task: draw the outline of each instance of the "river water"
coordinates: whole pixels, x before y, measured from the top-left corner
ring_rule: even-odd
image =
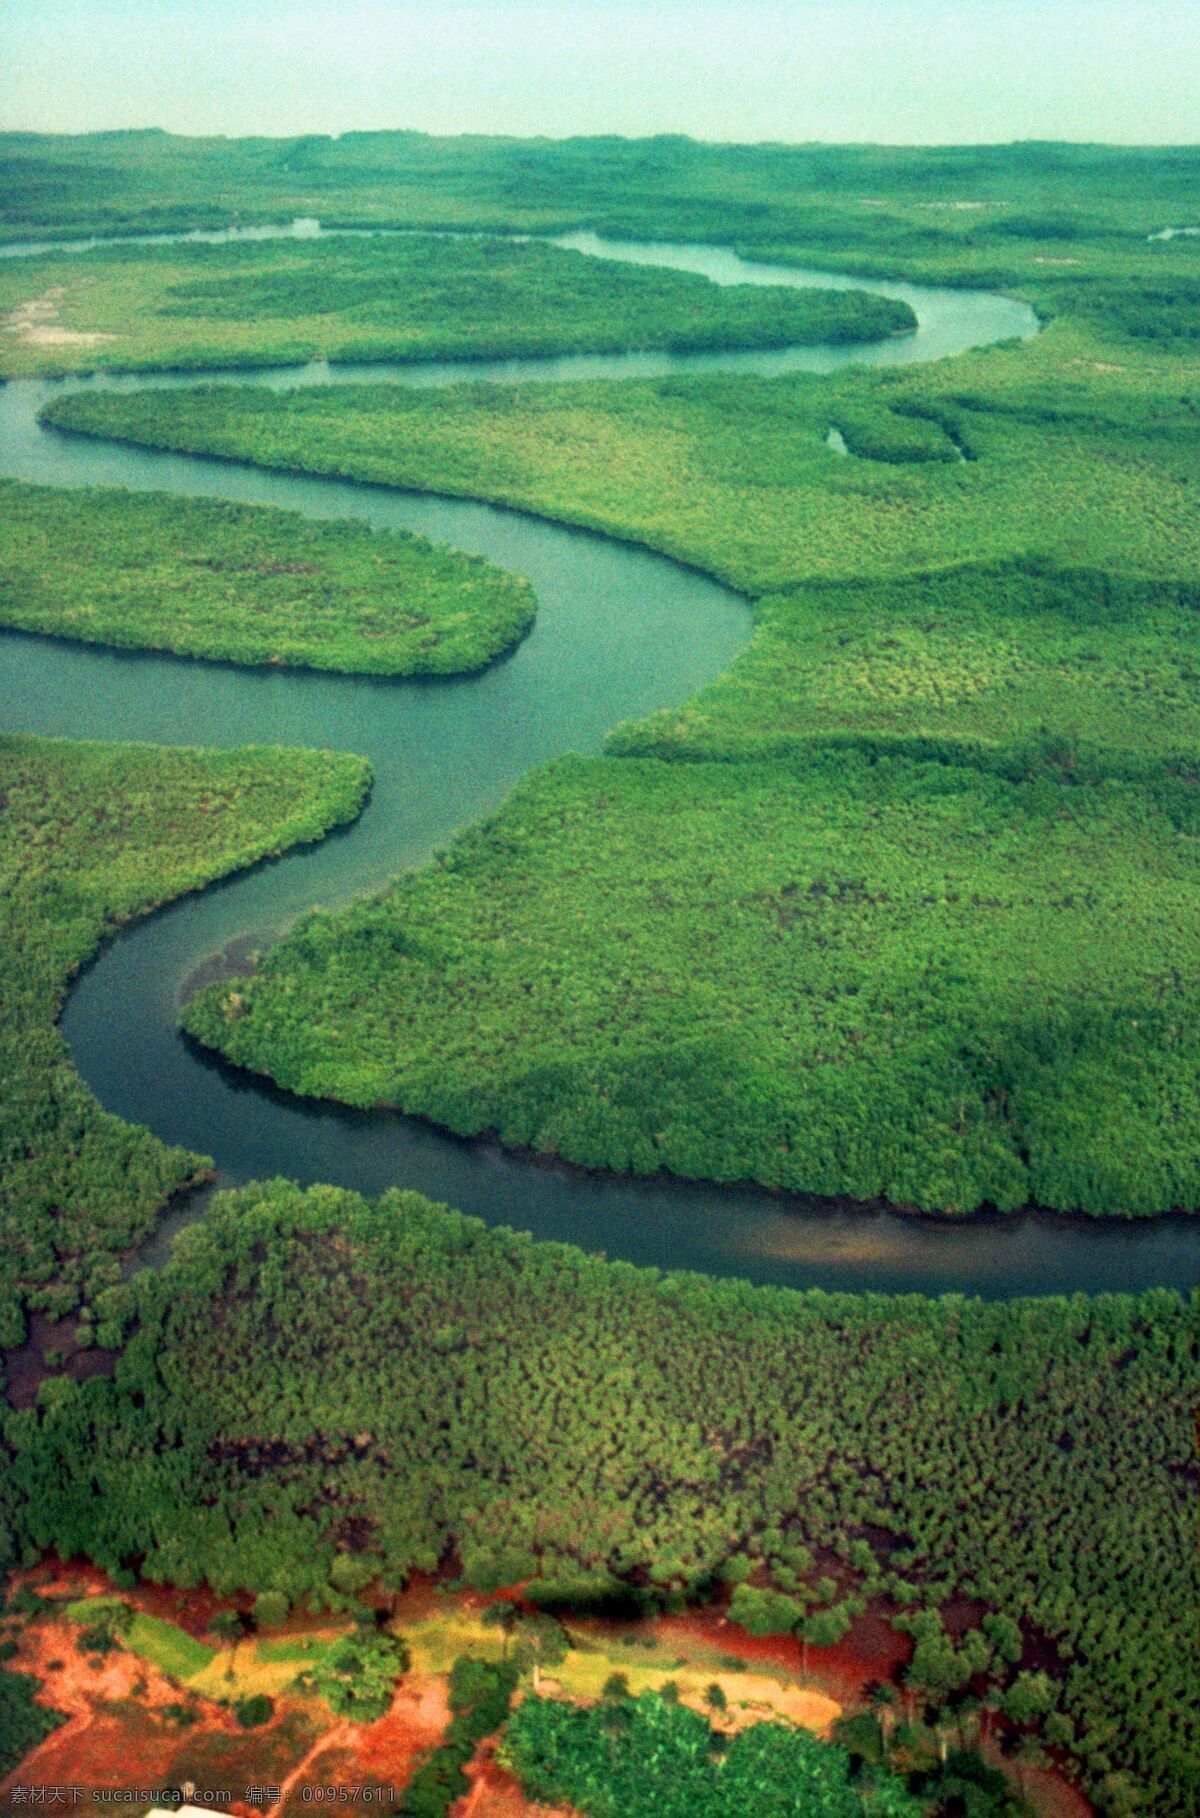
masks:
[[[566,750],[597,751],[614,722],[683,700],[729,665],[751,630],[747,603],[712,580],[638,548],[513,512],[435,496],[261,471],[224,462],[127,448],[42,430],[38,409],[64,389],[194,385],[197,376],[143,375],[54,382],[18,381],[0,389],[0,474],[59,485],[106,484],[286,507],[312,518],[355,517],[378,527],[415,530],[529,577],[538,593],[538,621],[513,654],[476,677],[417,682],[236,667],[83,647],[19,634],[0,634],[0,691],[7,729],[54,735],[220,745],[259,743],[319,746],[365,753],[375,769],[374,795],[360,821],[322,844],[213,887],[141,922],[112,941],[74,986],[62,1022],[79,1070],[108,1109],[217,1160],[223,1183],[279,1174],[375,1191],[411,1186],[485,1219],[641,1262],[798,1286],[1003,1295],[1189,1285],[1200,1277],[1200,1220],[1084,1221],[1041,1214],[944,1222],[745,1189],[589,1175],[457,1140],[395,1112],[359,1113],[293,1098],[200,1053],[177,1033],[178,996],[187,977],[212,955],[262,944],[312,903],[336,904],[424,860],[467,822],[494,808],[524,771]],[[1032,311],[1008,298],[751,263],[720,247],[626,244],[577,233],[558,242],[581,252],[701,272],[717,282],[859,287],[907,300],[919,316],[917,333],[868,346],[686,355],[652,353],[501,361],[301,368],[214,376],[276,388],[382,379],[409,385],[671,375],[718,370],[769,374],[932,359],[1037,331]],[[142,1260],[159,1261],[179,1223],[201,1214],[202,1196],[192,1196],[166,1220]],[[313,222],[276,232],[313,235]]]

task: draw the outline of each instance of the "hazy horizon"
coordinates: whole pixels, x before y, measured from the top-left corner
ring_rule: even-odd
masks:
[[[316,0],[19,0],[0,21],[0,56],[5,72],[0,127],[9,130],[80,132],[154,126],[178,133],[275,136],[397,127],[428,132],[565,136],[610,133],[629,137],[674,132],[714,141],[977,143],[1046,139],[1153,145],[1200,141],[1200,7],[1192,0],[851,0],[752,0],[685,6],[678,0],[621,0],[602,12],[577,0],[464,1],[434,10],[403,0],[351,0],[342,8]]]

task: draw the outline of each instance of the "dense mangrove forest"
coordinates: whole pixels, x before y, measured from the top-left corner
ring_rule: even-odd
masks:
[[[12,725],[0,749],[6,1388],[0,1536],[7,1565],[90,1560],[118,1589],[226,1599],[213,1636],[332,1618],[351,1627],[310,1657],[289,1630],[299,1675],[278,1692],[299,1735],[314,1698],[352,1728],[380,1720],[410,1660],[387,1604],[415,1582],[495,1601],[496,1650],[443,1673],[449,1718],[395,1802],[398,1813],[449,1813],[485,1743],[526,1792],[598,1818],[649,1811],[811,1813],[1014,1817],[1027,1808],[1023,1766],[1069,1776],[1103,1818],[1191,1818],[1200,1771],[1194,1411],[1200,1386],[1194,1282],[1178,1269],[1148,1293],[1023,1296],[794,1292],[608,1258],[446,1209],[396,1170],[383,1194],[239,1175],[202,1210],[193,1191],[223,1160],[116,1117],[77,1072],[57,1022],[70,982],[121,929],[184,894],[352,825],[342,841],[248,878],[256,913],[227,954],[190,950],[150,993],[187,1064],[247,1107],[326,1099],[375,1116],[382,1106],[548,1164],[774,1190],[803,1219],[814,1195],[1008,1233],[1029,1206],[1136,1234],[1199,1210],[1196,789],[1200,768],[1195,237],[1160,232],[1189,218],[1196,153],[1049,145],[922,150],[346,135],[203,142],[149,132],[66,139],[0,134],[0,618],[17,672]],[[785,1637],[809,1670],[865,1626],[897,1642],[879,1681],[820,1738],[772,1720],[727,1730],[665,1689],[533,1696],[565,1619],[704,1609],[748,1638]],[[518,691],[567,615],[518,558],[534,518],[635,562],[634,544],[694,571],[696,615],[645,620],[691,653],[724,586],[751,603],[747,639],[673,692],[648,632],[611,646],[648,685],[617,716],[554,742],[537,714],[608,695],[583,658]],[[282,686],[199,739],[186,711],[142,743],[89,740],[89,688],[152,698],[160,664],[225,688],[238,685],[343,687],[337,736],[304,746]],[[424,778],[459,762],[434,717],[451,686],[482,741],[478,781],[423,807]],[[388,688],[395,713],[386,784],[405,810],[369,800],[373,766],[353,745],[366,690]],[[44,1687],[7,1671],[2,1700],[22,1752],[52,1730]],[[653,606],[655,568],[622,595],[573,602],[602,624]],[[153,1268],[144,1247],[169,1201],[198,1214]],[[123,1072],[137,1073],[138,1027],[111,1030]],[[409,501],[403,524],[371,517],[366,497]]]

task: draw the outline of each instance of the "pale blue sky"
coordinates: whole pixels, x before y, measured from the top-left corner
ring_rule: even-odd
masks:
[[[685,132],[702,138],[962,142],[1038,137],[1155,143],[1200,141],[1200,0],[761,0],[511,0],[438,1],[333,0],[0,0],[0,126],[53,130],[160,125],[176,131],[273,134],[403,126],[436,132],[589,133]]]

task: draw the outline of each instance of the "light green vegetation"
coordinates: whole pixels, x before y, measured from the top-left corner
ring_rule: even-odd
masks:
[[[817,578],[876,579],[951,565],[1036,560],[1118,574],[1200,579],[1200,523],[1193,484],[1200,451],[1200,378],[1182,376],[1173,361],[1131,355],[1124,371],[1096,374],[1090,364],[1112,351],[1072,324],[1054,325],[1032,346],[972,356],[909,372],[775,379],[728,377],[507,388],[475,384],[436,394],[384,385],[312,389],[288,395],[213,385],[179,392],[65,397],[46,412],[54,425],[170,448],[220,454],[262,465],[481,497],[641,541],[715,574],[756,597]],[[841,459],[825,446],[826,431],[849,406],[883,430],[918,408],[952,424],[975,458],[913,461]]]
[[[111,1634],[119,1643],[157,1667],[170,1678],[188,1680],[203,1672],[215,1658],[214,1651],[175,1625],[130,1606],[121,1600],[103,1597],[88,1597],[67,1606],[65,1615],[88,1630]]]
[[[816,582],[762,598],[752,643],[727,673],[684,706],[614,731],[609,751],[671,758],[736,759],[799,756],[815,741],[848,740],[899,748],[920,743],[945,756],[999,752],[1053,738],[1064,773],[1098,759],[1200,753],[1200,583],[1127,579],[1117,574],[1014,561],[952,567],[886,581]]]
[[[408,1650],[400,1639],[382,1630],[364,1629],[338,1638],[323,1649],[301,1678],[301,1685],[323,1697],[335,1715],[357,1722],[370,1722],[383,1715],[389,1707],[396,1682],[408,1669],[410,1662]]]
[[[965,1212],[982,1202],[1144,1213],[1200,1204],[1200,1182],[1188,1147],[1200,1038],[1185,1014],[1195,934],[1187,782],[1197,753],[1200,391],[1174,355],[1064,316],[1035,343],[909,371],[779,380],[732,378],[502,390],[466,386],[436,399],[379,385],[279,397],[210,386],[168,403],[154,394],[62,400],[51,420],[76,429],[291,468],[482,496],[651,543],[758,596],[756,636],[726,676],[687,706],[615,733],[608,758],[521,791],[484,838],[468,840],[442,874],[293,935],[237,1003],[211,993],[189,1011],[192,1031],[293,1089],[418,1110],[457,1130],[486,1130],[594,1165],[672,1170]],[[739,778],[672,764],[630,774],[627,755],[753,761]],[[824,443],[832,421],[858,454],[840,459]],[[791,898],[825,890],[820,917]],[[857,747],[831,768],[819,745]]]
[[[1194,147],[1140,148],[1037,143],[960,147],[702,144],[672,134],[650,139],[435,138],[414,132],[371,131],[277,139],[186,138],[146,129],[69,137],[18,132],[0,136],[4,232],[8,238],[226,227],[317,216],[327,224],[557,229],[587,225],[635,235],[805,246],[823,258],[889,259],[892,271],[921,264],[977,284],[997,281],[1055,247],[1075,262],[1044,274],[1066,285],[1106,254],[1119,257],[1155,228],[1197,220],[1195,197],[1200,155]],[[1154,247],[1155,254],[1188,246],[1177,240]]]
[[[499,1758],[516,1772],[533,1799],[566,1804],[591,1818],[744,1818],[751,1812],[764,1818],[918,1818],[926,1808],[890,1773],[872,1776],[872,1784],[861,1789],[852,1783],[850,1758],[843,1748],[780,1724],[760,1723],[741,1731],[720,1753],[711,1723],[702,1715],[650,1692],[630,1701],[579,1709],[563,1700],[533,1697],[522,1702],[507,1723]]]
[[[350,1193],[275,1184],[223,1196],[177,1240],[174,1261],[122,1288],[119,1303],[135,1322],[112,1379],[44,1384],[38,1409],[8,1416],[6,1484],[17,1541],[110,1564],[136,1555],[149,1578],[335,1600],[345,1533],[355,1533],[359,1567],[387,1588],[453,1554],[481,1588],[522,1581],[535,1600],[609,1598],[622,1588],[645,1603],[699,1594],[722,1578],[774,1590],[767,1627],[796,1627],[821,1647],[819,1617],[840,1627],[872,1597],[900,1607],[918,1645],[909,1677],[913,1698],[938,1710],[972,1682],[1015,1714],[1029,1704],[1026,1669],[1048,1663],[1058,1692],[1044,1720],[1098,1795],[1109,1774],[1129,1775],[1157,1818],[1191,1818],[1200,1751],[1194,1690],[1196,1309],[1174,1294],[999,1302],[802,1294],[639,1270],[483,1227],[399,1193],[371,1206]],[[983,1611],[951,1646],[934,1614],[964,1597]]]
[[[265,1664],[311,1664],[330,1644],[330,1636],[287,1636],[272,1638],[261,1638],[257,1641],[255,1650],[257,1659]]]
[[[656,348],[705,349],[874,340],[916,327],[908,305],[858,292],[749,287],[720,288],[702,276],[602,261],[547,244],[419,236],[99,250],[0,262],[0,369],[11,374],[288,364],[310,360],[420,360]]]
[[[480,668],[517,640],[533,621],[535,602],[530,584],[483,561],[404,533],[375,532],[351,521],[315,525],[290,512],[119,490],[45,488],[0,480],[0,625],[124,647],[149,648],[249,664],[281,664],[380,674],[447,674]]]
[[[119,1279],[118,1254],[145,1236],[169,1196],[208,1173],[205,1159],[167,1146],[103,1111],[78,1077],[55,1023],[70,978],[113,930],[163,902],[355,816],[369,778],[362,760],[313,751],[253,750],[221,752],[0,738],[0,993],[0,1225],[5,1265],[0,1311],[0,1343],[19,1344],[23,1334],[22,1303],[59,1315],[83,1302],[82,1342],[95,1333],[96,1297]]]
[[[1200,1204],[1200,1174],[1192,1135],[1200,1108],[1200,886],[1196,770],[1073,779],[1053,747],[1006,774],[970,765],[832,750],[795,765],[666,765],[647,760],[566,759],[520,786],[496,820],[463,836],[444,860],[378,899],[307,919],[266,955],[257,977],[211,986],[188,1004],[185,1026],[202,1040],[295,1091],[366,1105],[389,1101],[467,1135],[485,1131],[589,1166],[735,1180],[961,1212],[987,1201],[1009,1210],[1030,1200],[1105,1214]]]

